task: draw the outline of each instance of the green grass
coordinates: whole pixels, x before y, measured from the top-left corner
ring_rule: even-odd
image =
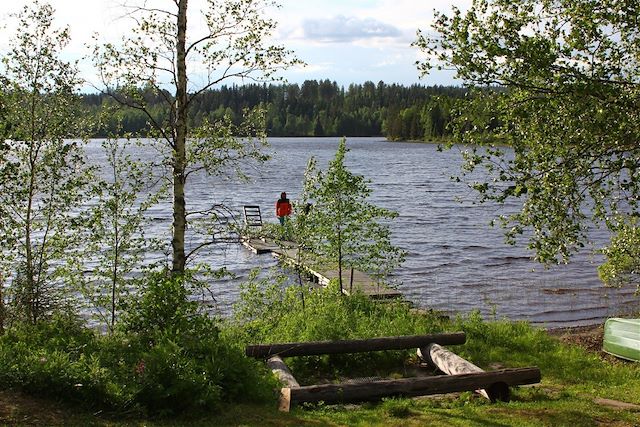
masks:
[[[467,333],[466,345],[451,347],[453,351],[484,368],[537,366],[541,369],[542,383],[536,386],[513,389],[511,402],[491,404],[473,393],[454,394],[436,398],[408,399],[391,399],[378,403],[344,406],[314,406],[294,409],[291,414],[282,418],[269,418],[276,424],[290,420],[303,425],[343,425],[418,426],[422,425],[537,426],[639,425],[640,411],[612,408],[594,403],[595,398],[607,398],[640,405],[640,365],[603,357],[576,346],[562,343],[545,332],[524,322],[483,321],[477,313],[447,321],[433,313],[418,313],[401,304],[378,304],[356,297],[350,300],[338,299],[308,300],[304,311],[282,295],[279,299],[281,317],[273,317],[267,328],[262,319],[256,320],[264,329],[256,325],[255,338],[262,342],[349,338],[461,330]],[[327,358],[292,358],[287,361],[302,382],[315,379],[311,372],[324,370],[322,375],[337,376],[351,372],[361,375],[372,375],[383,365],[401,368],[403,360],[413,357],[413,352],[390,352]],[[252,424],[250,420],[221,418],[229,425]]]
[[[112,418],[104,415],[98,416],[69,407],[63,409],[63,414],[55,418],[38,418],[49,424],[56,423],[70,425],[136,425],[159,426],[194,426],[198,425],[225,426],[335,426],[343,425],[368,426],[538,426],[635,426],[640,418],[640,412],[610,408],[594,404],[592,397],[572,390],[561,390],[551,387],[546,381],[542,386],[515,391],[511,402],[491,404],[470,393],[438,398],[406,399],[389,399],[382,402],[348,406],[338,405],[309,408],[296,408],[290,413],[280,413],[271,405],[227,405],[215,414],[161,420]],[[16,414],[13,420],[25,420],[21,414]],[[32,411],[27,415],[33,418],[39,416]],[[8,422],[9,418],[0,418],[0,422]]]

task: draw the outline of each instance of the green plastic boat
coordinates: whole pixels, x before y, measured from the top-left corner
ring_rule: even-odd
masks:
[[[604,331],[603,350],[608,353],[621,358],[633,361],[640,361],[640,319],[609,318],[605,323]]]

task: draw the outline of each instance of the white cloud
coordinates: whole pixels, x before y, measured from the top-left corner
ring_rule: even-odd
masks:
[[[350,42],[356,40],[375,38],[393,38],[398,37],[401,33],[397,28],[393,26],[372,18],[365,18],[363,19],[352,16],[347,16],[339,15],[329,19],[305,19],[302,25],[305,38],[317,41],[328,42]]]
[[[399,65],[400,64],[405,63],[409,60],[407,55],[404,55],[399,53],[392,56],[385,58],[378,62],[373,64],[373,67],[378,68],[382,68]]]
[[[315,74],[324,73],[331,70],[335,67],[335,63],[328,62],[320,63],[316,62],[316,63],[304,66],[300,65],[293,67],[288,73],[303,75],[308,74]]]

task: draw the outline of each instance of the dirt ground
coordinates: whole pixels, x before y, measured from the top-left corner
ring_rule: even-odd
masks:
[[[0,424],[5,425],[58,425],[65,424],[66,414],[70,411],[64,406],[47,399],[41,399],[24,394],[16,391],[6,390],[0,390]]]
[[[600,324],[596,325],[563,328],[549,329],[547,332],[552,336],[556,337],[562,342],[579,346],[587,350],[598,354],[604,357],[607,354],[602,351],[604,328],[604,324]]]

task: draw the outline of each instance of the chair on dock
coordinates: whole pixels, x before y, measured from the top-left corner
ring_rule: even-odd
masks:
[[[263,224],[261,214],[260,207],[257,205],[246,205],[243,207],[244,213],[244,220],[246,226],[251,227],[261,228]]]

